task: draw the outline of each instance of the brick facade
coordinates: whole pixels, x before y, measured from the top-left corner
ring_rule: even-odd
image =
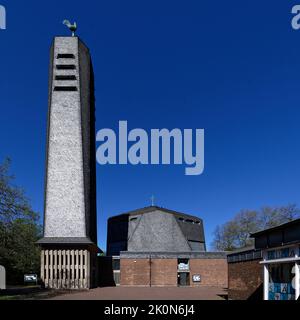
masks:
[[[153,259],[152,262],[152,266],[151,270],[152,276],[152,280],[151,282],[153,286],[177,286],[177,260],[175,259]]]
[[[191,286],[214,286],[218,287],[227,288],[228,286],[228,267],[226,259],[190,259],[190,264]],[[197,275],[201,275],[201,283],[193,283],[192,279],[193,275]]]
[[[149,259],[121,259],[120,264],[121,275],[120,276],[120,285],[127,286],[149,286],[150,284],[150,270],[149,263],[150,263]]]
[[[229,289],[228,293],[229,295],[229,299],[236,300],[246,300],[251,299],[258,300],[262,300],[262,296],[263,292],[262,288],[263,284],[263,269],[258,260],[251,260],[253,261],[248,261],[233,263],[229,263],[228,268],[228,273]]]
[[[130,259],[121,258],[121,278],[120,282],[121,286],[150,286],[150,280],[152,286],[178,286],[178,275],[177,271],[178,263],[178,259],[151,259],[151,272],[150,269],[150,259],[146,258]],[[227,288],[228,276],[228,268],[226,259],[190,259],[190,286],[213,286]],[[193,283],[192,276],[197,274],[201,274],[201,283]]]

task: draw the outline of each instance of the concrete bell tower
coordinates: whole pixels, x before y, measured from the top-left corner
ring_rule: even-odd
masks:
[[[91,59],[88,48],[77,36],[70,37],[55,37],[51,49],[49,88],[48,124],[45,187],[44,229],[44,237],[38,242],[42,249],[41,258],[41,277],[46,287],[57,289],[86,289],[96,286],[97,272],[96,261],[99,250],[97,246],[96,179],[95,130],[95,116],[94,77]]]

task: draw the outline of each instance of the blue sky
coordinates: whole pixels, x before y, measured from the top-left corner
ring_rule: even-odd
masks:
[[[77,21],[79,27],[78,34],[91,49],[96,77],[97,128],[117,128],[119,120],[127,120],[130,129],[138,127],[147,130],[154,128],[202,128],[206,129],[205,150],[206,154],[204,175],[199,176],[184,176],[184,166],[97,166],[98,237],[100,246],[105,249],[107,217],[149,205],[151,194],[155,195],[157,205],[195,215],[204,219],[207,241],[212,242],[212,233],[217,224],[222,224],[242,209],[255,209],[265,205],[299,204],[300,108],[300,33],[291,28],[291,10],[296,1],[221,1],[135,1],[78,1],[72,0],[32,1],[0,0],[7,10],[7,31],[0,30],[0,162],[8,155],[13,159],[12,171],[16,176],[18,184],[24,187],[33,204],[34,209],[43,212],[49,50],[53,36],[69,34],[61,22],[66,18]]]

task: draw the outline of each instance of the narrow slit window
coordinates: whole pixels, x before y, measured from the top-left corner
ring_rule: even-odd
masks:
[[[55,88],[54,86],[54,91],[60,91],[73,92],[78,90],[76,86],[56,86]]]
[[[72,81],[77,80],[76,76],[74,75],[56,75],[55,80],[62,81]]]
[[[57,57],[57,59],[75,59],[75,55],[73,54],[58,54]]]
[[[76,70],[76,66],[74,65],[56,65],[57,70]]]

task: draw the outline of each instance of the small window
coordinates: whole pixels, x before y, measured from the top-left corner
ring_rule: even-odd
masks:
[[[190,219],[186,219],[186,222],[191,223],[193,223],[193,220]]]
[[[57,59],[75,59],[75,55],[73,54],[58,54],[57,57]]]
[[[115,271],[119,271],[120,269],[120,259],[113,259],[112,263],[113,267],[114,272]]]
[[[189,259],[178,259],[178,271],[184,272],[189,271]]]
[[[62,91],[69,92],[76,92],[78,90],[76,86],[56,86],[55,88],[54,86],[54,91],[55,91],[64,92]]]
[[[74,65],[56,65],[57,70],[75,70],[76,68],[76,66]]]
[[[181,218],[181,217],[177,220],[184,222],[184,218]]]
[[[55,80],[62,81],[70,81],[77,80],[76,76],[74,75],[56,75]]]

